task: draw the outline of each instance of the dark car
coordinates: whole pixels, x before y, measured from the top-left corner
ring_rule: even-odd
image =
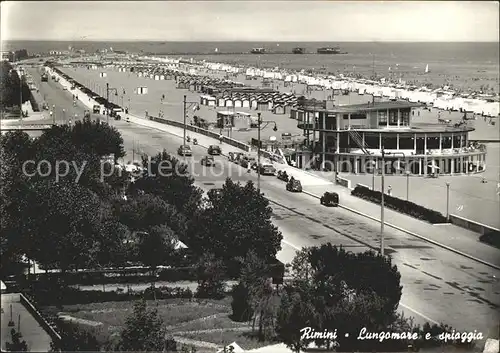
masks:
[[[272,164],[260,164],[258,168],[259,173],[263,175],[274,175],[276,174],[276,170]]]
[[[214,164],[214,157],[212,156],[206,156],[200,161],[201,165],[209,166],[213,166]]]
[[[286,186],[286,190],[288,191],[295,192],[302,192],[302,186],[299,180],[293,178],[293,177],[287,182]]]
[[[178,154],[182,156],[192,156],[192,151],[190,146],[188,145],[181,145],[178,149]]]
[[[100,105],[94,105],[93,108],[93,113],[98,114],[100,113],[101,109]]]
[[[208,154],[211,155],[221,155],[221,150],[219,146],[215,145],[210,145],[208,149]]]
[[[337,193],[333,192],[325,192],[321,198],[320,199],[320,203],[321,205],[337,207],[339,203],[339,196]]]
[[[287,182],[289,181],[289,177],[287,173],[285,172],[287,171],[281,171],[281,170],[277,172],[277,178],[280,180]]]
[[[216,188],[208,191],[208,196],[211,197],[218,198],[222,196],[223,190],[224,189]]]

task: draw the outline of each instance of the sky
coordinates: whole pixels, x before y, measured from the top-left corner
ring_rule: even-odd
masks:
[[[499,2],[493,1],[347,1],[241,1],[61,1],[1,1],[1,40],[49,40],[140,41],[330,41],[334,42],[351,41],[384,41],[499,42]]]

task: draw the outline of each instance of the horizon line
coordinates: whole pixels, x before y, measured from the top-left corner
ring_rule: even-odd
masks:
[[[428,41],[416,40],[412,41],[406,40],[346,40],[339,41],[331,40],[284,40],[280,41],[262,40],[254,39],[256,40],[170,40],[148,39],[97,39],[93,40],[77,39],[73,40],[69,39],[2,39],[1,42],[21,41],[30,42],[127,42],[131,43],[138,42],[148,42],[171,43],[187,43],[191,42],[196,43],[210,42],[215,43],[253,42],[270,43],[326,43],[324,42],[333,43],[500,43],[496,40],[484,41],[469,41],[471,40],[463,41],[459,40],[449,41]]]

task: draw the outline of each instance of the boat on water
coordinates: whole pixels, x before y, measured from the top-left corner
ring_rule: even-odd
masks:
[[[263,54],[265,53],[265,49],[263,48],[252,48],[251,53],[254,54]]]
[[[303,54],[305,53],[305,49],[303,48],[297,47],[293,49],[292,52],[294,54]]]
[[[321,47],[323,48],[318,48],[317,51],[318,54],[341,54],[340,48],[338,47]]]

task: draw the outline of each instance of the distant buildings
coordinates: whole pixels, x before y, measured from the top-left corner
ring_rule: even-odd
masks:
[[[0,60],[2,61],[6,61],[10,62],[14,61],[14,52],[8,51],[1,51],[0,54]]]

